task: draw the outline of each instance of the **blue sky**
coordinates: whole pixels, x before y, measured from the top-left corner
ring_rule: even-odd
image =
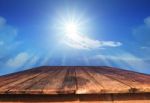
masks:
[[[0,75],[6,74],[31,68],[39,66],[47,65],[54,66],[109,66],[118,67],[124,69],[150,74],[150,5],[150,0],[0,0]],[[76,33],[69,32],[65,29],[69,24],[74,24],[76,28]]]

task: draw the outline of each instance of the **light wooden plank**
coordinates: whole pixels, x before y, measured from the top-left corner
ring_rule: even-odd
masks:
[[[108,73],[109,75],[111,73],[115,75],[122,76],[127,80],[125,81],[129,81],[127,82],[126,82],[131,88],[131,92],[150,92],[150,81],[148,77],[150,76],[145,75],[145,78],[143,78],[144,76],[134,72],[124,70],[112,68],[108,67],[110,68],[104,68]]]
[[[150,75],[146,74],[139,73],[131,71],[121,69],[109,67],[105,67],[105,70],[110,70],[108,71],[112,72],[122,75],[126,76],[127,78],[131,78],[135,81],[142,83],[142,84],[146,84],[150,85]]]
[[[122,93],[129,92],[127,91],[131,88],[130,87],[122,83],[111,78],[105,76],[105,75],[98,73],[93,69],[95,68],[88,67],[90,68],[86,68],[85,71],[89,73],[93,78],[94,76],[94,79],[102,85],[104,89],[102,91],[105,93]]]
[[[95,79],[88,74],[81,68],[76,68],[76,73],[77,85],[77,89],[76,94],[88,94],[101,93],[103,89],[103,87],[98,84]]]
[[[19,78],[22,80],[18,80],[8,84],[5,86],[0,87],[0,94],[7,93],[8,93],[9,89],[12,88],[18,84],[22,83],[26,81],[34,78],[40,74],[34,74],[32,75],[27,76],[29,77]]]
[[[45,85],[45,87],[43,89],[43,93],[46,94],[60,94],[60,91],[59,91],[63,84],[64,79],[65,81],[65,75],[66,77],[68,68],[66,66],[65,70],[64,68],[60,68],[61,70],[59,73],[51,78],[48,78],[49,83],[48,81],[47,85]]]
[[[49,68],[48,72],[47,72],[44,74],[42,74],[36,78],[29,81],[24,84],[26,85],[22,88],[26,88],[24,89],[25,93],[36,94],[42,94],[43,93],[43,89],[45,86],[46,85],[50,82],[48,80],[51,78],[55,77],[55,75],[57,75],[60,71],[61,70],[56,67],[54,71],[51,71]],[[28,84],[32,84],[33,85],[28,85]]]
[[[50,69],[42,70],[44,71],[39,74],[41,75],[39,75],[34,78],[28,80],[24,82],[14,86],[10,88],[9,87],[8,93],[9,93],[13,94],[11,93],[18,94],[27,94],[25,93],[31,94],[35,94],[43,92],[42,91],[41,89],[32,89],[34,88],[30,89],[30,87],[34,86],[32,87],[37,86],[35,87],[39,86],[38,87],[42,85],[38,85],[35,83],[40,83],[41,80],[44,79],[51,74],[56,74],[54,73],[58,71],[55,67],[55,71],[54,71]]]
[[[28,76],[29,75],[37,74],[42,71],[37,71],[39,70],[35,71],[31,72],[33,71],[29,72],[31,71],[20,72],[22,73],[16,73],[5,77],[4,75],[4,79],[3,77],[0,83],[0,87],[4,86],[13,82],[17,81],[19,77],[20,79],[23,78],[24,78]]]
[[[146,92],[150,92],[150,82],[149,75],[146,75],[138,73],[128,71],[124,70],[107,67],[57,67],[53,66],[55,67],[42,67],[21,72],[17,73],[14,73],[7,76],[3,76],[1,79],[0,86],[0,93],[15,93],[13,94],[20,93],[28,93],[39,94],[43,93],[48,94],[61,94],[74,93],[81,94],[110,93],[125,93]],[[44,72],[45,74],[42,73]]]
[[[62,93],[65,94],[63,93],[67,94],[71,93],[75,93],[76,89],[76,81],[75,68],[73,67],[69,67],[67,73],[63,82],[62,87],[59,88],[60,93]]]
[[[14,76],[13,74],[12,77],[14,78],[9,79],[5,81],[2,81],[0,87],[1,85],[0,90],[0,94],[7,93],[9,89],[17,85],[18,84],[19,84],[33,78],[39,75],[42,71],[43,70],[37,70],[31,71],[33,70],[26,70],[28,71],[24,71],[24,72],[20,74],[20,72],[18,75],[14,75],[16,76],[18,77],[14,77]]]
[[[95,69],[99,71],[99,73],[102,73],[108,76],[121,82],[131,87],[132,88],[128,91],[131,92],[150,92],[150,87],[149,83],[147,84],[142,83],[136,80],[135,78],[138,78],[138,76],[130,76],[134,74],[130,73],[132,74],[127,73],[127,74],[122,71],[119,71],[115,70],[115,68],[111,70],[112,69],[106,68],[102,68],[99,70],[100,69]]]
[[[27,70],[17,72],[9,74],[2,76],[0,76],[0,81],[2,81],[7,81],[11,79],[15,79],[22,75],[31,74],[32,73],[33,74],[41,72],[43,70],[40,70],[44,67],[39,67],[35,68]],[[1,82],[0,83],[1,86],[1,83],[4,84]],[[45,66],[44,68],[46,68]],[[35,71],[35,69],[36,69],[36,70]]]

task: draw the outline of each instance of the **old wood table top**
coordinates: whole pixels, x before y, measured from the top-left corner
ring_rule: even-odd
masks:
[[[0,76],[0,94],[99,94],[120,93],[149,93],[150,91],[150,75],[148,75],[131,71],[124,70],[116,68],[103,66],[96,67],[88,66],[90,67],[82,66],[59,66],[44,66],[42,67],[34,68],[32,69],[19,72],[6,75],[2,76]]]

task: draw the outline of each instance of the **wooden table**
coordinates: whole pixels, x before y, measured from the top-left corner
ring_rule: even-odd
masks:
[[[150,103],[150,75],[148,75],[131,71],[124,70],[116,68],[103,66],[97,67],[96,67],[88,66],[90,67],[80,66],[44,66],[42,67],[35,68],[28,70],[19,72],[6,75],[0,77],[0,103],[18,103],[16,102],[25,103],[38,102],[43,103],[56,102],[75,103],[73,102],[82,103]]]

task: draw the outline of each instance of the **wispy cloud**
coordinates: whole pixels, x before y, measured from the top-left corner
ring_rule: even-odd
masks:
[[[95,40],[88,37],[84,35],[82,35],[76,34],[78,35],[74,35],[73,37],[66,36],[65,41],[64,39],[64,43],[70,47],[78,49],[83,49],[88,50],[95,49],[99,49],[107,47],[118,47],[122,45],[122,43],[121,42],[113,41],[105,41]]]
[[[112,66],[114,66],[126,69],[131,69],[136,71],[143,72],[145,69],[145,71],[149,71],[149,69],[150,65],[148,60],[138,57],[130,53],[124,52],[125,53],[120,53],[116,55],[117,54],[112,55],[114,54],[108,55],[101,55],[101,54],[90,57],[89,56],[89,61],[94,61],[96,63],[101,64],[102,61],[103,65]]]
[[[13,26],[8,24],[6,19],[4,17],[0,16],[0,47],[1,45],[0,50],[0,57],[6,55],[4,54],[10,52],[10,48],[13,47],[14,47],[14,44],[15,46],[17,41],[15,41],[15,40],[18,34],[18,30],[14,27]]]
[[[15,39],[18,34],[18,30],[13,26],[7,23],[7,21],[4,17],[0,16],[0,41],[2,41],[6,43],[10,43],[11,45],[10,41],[11,42]]]
[[[93,59],[105,59],[118,60],[126,60],[124,61],[133,60],[142,60],[138,58],[137,57],[127,53],[123,53],[125,54],[115,55],[96,55],[90,58]]]
[[[146,46],[142,46],[141,49],[146,50],[150,50],[150,47]]]
[[[135,28],[133,30],[133,34],[136,40],[137,38],[138,42],[139,40],[141,44],[145,46],[150,46],[150,16],[144,19],[144,23],[140,25],[139,25]]]
[[[0,46],[1,46],[5,43],[3,41],[0,41]]]
[[[101,47],[102,46],[115,47],[121,46],[123,44],[121,42],[111,41],[98,41],[101,43]]]
[[[5,65],[7,66],[5,67],[15,68],[19,68],[23,66],[29,59],[30,57],[28,53],[24,52],[23,52],[21,53],[20,53],[13,58],[11,58],[7,61]]]
[[[146,18],[145,17],[144,22],[145,24],[150,27],[150,16]]]
[[[6,19],[1,16],[0,17],[0,28],[2,28],[6,23]]]

